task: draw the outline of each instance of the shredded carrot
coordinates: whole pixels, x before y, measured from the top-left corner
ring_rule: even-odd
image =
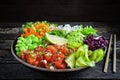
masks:
[[[32,27],[28,28],[24,28],[24,33],[20,35],[24,37],[31,35],[29,34],[34,34],[35,36],[39,38],[45,34],[46,32],[50,31],[49,26],[48,28],[48,24],[47,26],[44,22],[39,23],[41,22],[37,22],[37,24],[36,24]]]

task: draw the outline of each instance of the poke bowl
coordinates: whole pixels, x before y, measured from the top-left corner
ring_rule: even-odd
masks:
[[[50,23],[46,21],[39,21],[35,22],[27,22],[22,25],[22,32],[13,42],[11,46],[12,55],[21,63],[31,68],[43,71],[56,72],[67,72],[81,70],[90,67],[95,67],[95,64],[103,60],[105,53],[105,48],[107,47],[108,41],[104,38],[106,37],[97,34],[97,30],[95,29],[91,26],[84,26],[80,24],[73,26],[72,26],[69,24],[61,25],[53,23]]]

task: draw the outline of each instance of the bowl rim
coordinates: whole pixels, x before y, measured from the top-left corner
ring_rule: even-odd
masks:
[[[49,69],[35,66],[28,63],[24,61],[17,56],[15,52],[15,48],[14,48],[18,37],[19,37],[18,35],[12,43],[11,48],[11,50],[12,54],[16,60],[23,64],[24,65],[33,69],[44,71],[51,72],[70,72],[75,71],[82,70],[89,67],[89,66],[82,67],[78,68],[66,69]]]

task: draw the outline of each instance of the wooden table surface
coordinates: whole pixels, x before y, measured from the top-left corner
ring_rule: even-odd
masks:
[[[120,24],[115,23],[91,22],[57,22],[55,23],[62,24],[69,24],[73,25],[80,24],[87,25],[91,25],[98,30],[98,34],[105,36],[108,40],[110,38],[110,34],[116,34],[117,36],[117,72],[115,73],[112,72],[112,66],[113,46],[112,47],[111,53],[110,56],[108,72],[106,73],[103,72],[103,70],[104,60],[96,64],[97,65],[93,68],[88,68],[86,69],[73,72],[65,72],[67,73],[59,72],[61,73],[54,72],[50,72],[38,71],[27,67],[22,64],[16,60],[13,56],[11,52],[11,45],[15,38],[20,34],[21,30],[21,24],[23,23],[0,23],[0,79],[36,79],[45,80],[43,79],[52,80],[68,80],[91,79],[120,79],[120,75],[119,77],[120,71],[120,35],[119,37],[120,29]],[[106,55],[104,58],[105,59]]]

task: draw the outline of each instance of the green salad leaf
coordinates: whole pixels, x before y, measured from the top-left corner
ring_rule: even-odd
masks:
[[[98,36],[97,32],[96,28],[95,30],[92,26],[85,26],[85,27],[82,25],[78,26],[78,27],[77,31],[80,32],[85,36],[87,36],[91,34],[95,36]]]
[[[97,30],[95,29],[91,26],[87,26],[82,29],[84,30],[80,30],[82,31],[80,32],[86,36],[92,34],[96,36],[97,36]]]
[[[49,34],[58,36],[63,37],[67,36],[66,35],[66,31],[64,30],[50,30],[52,31],[48,32]]]
[[[82,44],[83,46],[83,41],[85,36],[80,32],[78,31],[72,31],[69,33],[68,34],[66,38],[68,39],[68,47],[74,49],[80,47]]]

